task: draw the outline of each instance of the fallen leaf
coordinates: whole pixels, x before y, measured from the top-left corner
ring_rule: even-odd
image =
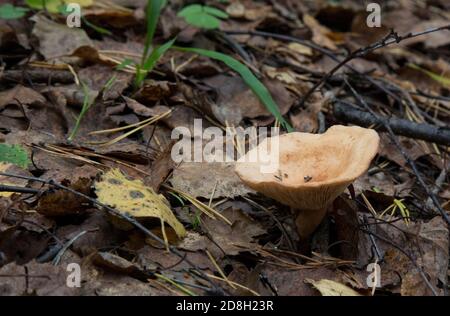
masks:
[[[303,21],[311,30],[313,34],[312,41],[317,44],[319,45],[327,48],[333,50],[337,49],[337,47],[335,43],[328,37],[331,33],[331,31],[326,27],[320,24],[315,18],[308,14],[304,14],[303,17]]]
[[[80,197],[69,191],[60,189],[55,191],[51,190],[48,191],[40,197],[38,205],[36,210],[41,214],[48,216],[63,216],[81,214],[86,211],[88,200]],[[72,189],[85,195],[89,195],[91,179],[81,178],[74,183],[68,186]]]
[[[23,266],[12,263],[0,268],[0,276],[2,280],[0,286],[0,296],[19,296],[26,295],[49,296],[74,296],[80,294],[80,289],[76,287],[67,287],[67,281],[68,273],[65,266],[55,266],[49,263],[41,264],[34,261]]]
[[[19,84],[14,87],[14,88],[0,92],[0,109],[3,109],[7,105],[26,105],[34,103],[43,103],[47,101],[41,94],[30,88],[25,87]]]
[[[146,186],[139,180],[130,180],[125,177],[119,169],[112,169],[101,176],[101,180],[95,183],[95,189],[99,201],[112,207],[125,214],[130,215],[136,218],[144,218],[153,217],[161,219],[162,222],[169,224],[180,238],[185,236],[186,232],[182,224],[177,219],[172,212],[167,201],[164,196],[154,192],[152,188]]]
[[[216,118],[224,124],[235,125],[239,125],[243,118],[256,118],[262,116],[270,116],[270,112],[265,107],[248,87],[240,77],[230,77],[221,74],[204,80],[209,85],[216,87],[218,96],[216,102],[212,104],[212,111]],[[295,100],[293,96],[284,86],[280,81],[267,79],[262,81],[270,92],[276,102],[280,107],[281,114],[285,114],[292,105]]]
[[[76,236],[82,231],[86,231],[87,232],[74,241],[71,248],[78,254],[85,256],[90,254],[100,249],[104,249],[113,248],[123,243],[126,238],[125,234],[120,230],[115,228],[108,219],[106,214],[96,209],[91,209],[89,215],[82,223],[74,225],[67,225],[57,228],[56,235],[62,240],[70,240]]]
[[[226,163],[214,162],[210,163],[206,162],[187,162],[182,164],[174,170],[173,175],[170,181],[175,189],[185,192],[194,197],[212,198],[211,197],[215,187],[215,190],[213,198],[226,197],[231,198],[244,195],[253,192],[243,184],[234,172],[234,163]]]
[[[347,286],[338,282],[326,279],[322,279],[318,281],[311,280],[309,279],[304,280],[311,284],[324,296],[362,296],[358,292]]]
[[[227,224],[227,223],[202,215],[201,218],[202,227],[206,230],[214,241],[226,255],[237,255],[243,248],[252,248],[255,237],[267,232],[260,225],[260,224],[238,209],[234,209],[230,207],[222,212],[222,215],[231,221],[232,225]]]
[[[424,281],[416,266],[421,267],[437,294],[444,295],[443,288],[447,287],[447,268],[449,257],[449,242],[448,229],[441,217],[437,216],[428,222],[417,222],[406,225],[404,221],[395,221],[395,218],[391,219],[392,223],[378,222],[374,227],[373,232],[396,245],[396,247],[374,236],[380,252],[384,255],[384,261],[381,265],[381,282],[383,287],[390,287],[404,295],[420,296],[433,294],[431,290]],[[366,265],[370,262],[372,255],[370,251],[372,243],[366,233],[360,231],[358,251],[358,264]],[[401,282],[391,284],[388,282],[396,282],[398,278],[392,278],[393,274],[400,277]],[[416,261],[416,265],[403,253],[405,252]],[[369,218],[369,224],[375,222]]]
[[[39,39],[39,51],[47,60],[59,57],[68,56],[74,53],[79,48],[83,46],[93,46],[93,44],[83,29],[77,28],[70,28],[66,25],[56,23],[46,18],[42,15],[36,15],[30,19],[37,23],[35,23],[32,33]]]

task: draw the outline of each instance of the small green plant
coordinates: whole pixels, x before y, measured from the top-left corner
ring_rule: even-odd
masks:
[[[154,36],[161,11],[165,4],[165,0],[148,0],[146,15],[147,19],[147,32],[144,49],[140,65],[137,66],[137,72],[135,82],[135,87],[139,88],[146,76],[154,67],[163,54],[172,48],[181,51],[189,52],[215,59],[220,61],[238,73],[249,87],[265,106],[268,110],[280,123],[290,133],[293,129],[289,124],[282,116],[276,103],[273,99],[270,93],[260,80],[252,73],[248,67],[232,57],[218,52],[203,49],[184,47],[174,47],[175,38],[158,47],[154,48],[149,54],[151,44]],[[199,10],[188,6],[180,12],[182,16],[191,14]],[[223,12],[215,8],[205,9],[205,6],[200,6],[203,12],[215,13],[221,15],[217,12]]]
[[[404,203],[404,199],[394,199],[392,204],[384,210],[380,216],[381,217],[385,215],[386,213],[390,212],[390,217],[393,217],[396,213],[398,211],[403,219],[407,226],[410,222],[410,213],[407,207]]]
[[[68,138],[69,141],[72,141],[75,137],[77,133],[80,126],[81,121],[84,116],[89,109],[93,102],[90,98],[89,91],[89,87],[83,82],[81,82],[82,87],[83,89],[84,97],[83,101],[83,105],[74,127]]]
[[[79,4],[81,7],[93,5],[93,0],[25,0],[26,4],[31,8],[40,10],[44,9],[51,13],[60,13],[62,9],[66,4],[73,3]]]
[[[215,29],[219,28],[220,24],[220,19],[228,19],[228,14],[223,11],[213,7],[197,4],[193,4],[185,7],[177,14],[179,17],[183,17],[188,24],[201,28],[208,29]]]
[[[149,0],[147,3],[146,13],[147,25],[147,30],[144,47],[144,51],[141,59],[141,63],[136,66],[137,70],[135,81],[135,87],[138,88],[140,87],[147,74],[152,71],[157,62],[164,53],[172,46],[175,41],[175,38],[162,45],[153,49],[149,55],[150,50],[153,40],[160,14],[163,7],[165,6],[166,2],[165,0]]]
[[[23,17],[29,10],[28,8],[18,7],[11,4],[4,4],[0,6],[0,19],[6,19],[4,20],[11,19],[17,19]]]
[[[14,145],[0,144],[0,163],[2,162],[11,163],[16,165],[22,168],[27,168],[30,163],[30,161],[28,157],[27,151],[19,145]]]

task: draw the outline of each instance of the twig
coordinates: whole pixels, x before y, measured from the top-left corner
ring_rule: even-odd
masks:
[[[86,233],[87,233],[87,231],[83,231],[81,232],[71,239],[59,250],[52,263],[53,263],[54,266],[58,265],[60,260],[65,252],[75,241]]]
[[[417,263],[414,258],[399,246],[390,240],[368,230],[364,229],[360,229],[361,231],[371,235],[390,245],[405,255],[413,264],[418,271],[425,283],[429,288],[432,292],[434,296],[438,296],[438,294],[433,286],[428,279],[423,270]]]
[[[388,132],[389,135],[392,141],[399,151],[404,158],[411,167],[419,183],[431,199],[441,215],[448,225],[450,225],[450,217],[446,212],[441,206],[439,201],[436,196],[429,188],[423,179],[415,163],[409,156],[402,147],[400,143],[392,129],[388,123],[384,120],[380,120],[373,110],[369,106],[363,98],[356,91],[350,84],[347,80],[344,80],[357,100],[374,118],[378,119],[378,123],[382,124]]]
[[[6,185],[0,185],[0,192],[6,192],[21,193],[25,193],[36,194],[41,192],[40,190],[31,188],[23,187],[12,186]]]
[[[293,42],[298,43],[313,49],[321,52],[325,54],[334,56],[333,52],[314,43],[309,41],[300,39],[292,36],[280,34],[261,31],[251,31],[231,30],[223,31],[227,34],[234,35],[249,35],[256,36],[269,37],[279,39],[285,41]]]
[[[379,41],[374,43],[370,45],[356,50],[349,54],[346,58],[341,61],[332,69],[308,91],[298,103],[299,107],[303,106],[308,99],[314,92],[315,90],[325,82],[338,70],[343,66],[353,59],[362,57],[373,51],[390,45],[395,43],[399,43],[404,40],[428,34],[434,32],[450,29],[450,25],[445,25],[447,26],[438,27],[419,32],[411,33],[401,36],[398,35],[395,31],[391,30],[390,33]]]
[[[344,122],[359,125],[364,127],[368,127],[378,123],[383,125],[375,127],[377,130],[386,131],[385,125],[389,126],[395,134],[405,136],[411,138],[419,139],[447,146],[450,146],[450,129],[448,128],[435,126],[425,123],[416,123],[405,119],[389,118],[359,110],[352,104],[342,100],[334,99],[334,105],[333,109],[335,117]]]
[[[242,46],[238,43],[235,40],[225,33],[221,32],[213,32],[213,34],[217,36],[220,40],[222,40],[227,44],[234,50],[235,50],[238,55],[248,64],[252,64],[252,59]]]

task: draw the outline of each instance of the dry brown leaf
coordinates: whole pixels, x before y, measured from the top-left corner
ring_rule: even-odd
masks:
[[[81,198],[77,195],[65,190],[58,190],[56,191],[50,190],[41,196],[36,210],[41,214],[48,216],[57,216],[78,215],[85,212],[88,204],[88,200]],[[90,191],[91,179],[81,178],[69,186],[72,189],[89,196]]]
[[[173,176],[170,181],[175,189],[185,192],[194,197],[210,198],[215,188],[215,190],[213,198],[226,197],[232,198],[235,197],[245,195],[253,191],[247,188],[240,180],[234,172],[234,163],[223,163],[215,162],[211,163],[205,162],[198,163],[194,162],[189,162],[187,163],[183,163],[173,171]]]
[[[231,221],[232,225],[223,222],[203,215],[201,217],[202,226],[209,234],[214,241],[215,244],[219,245],[226,255],[236,255],[244,249],[253,248],[254,238],[267,232],[255,221],[238,209],[228,208],[222,212],[222,215]]]
[[[40,46],[39,51],[47,60],[59,57],[68,56],[74,53],[75,50],[83,46],[93,46],[93,44],[83,29],[77,28],[70,28],[66,25],[56,23],[48,19],[42,15],[35,15],[32,19],[35,23],[32,33],[39,39]]]

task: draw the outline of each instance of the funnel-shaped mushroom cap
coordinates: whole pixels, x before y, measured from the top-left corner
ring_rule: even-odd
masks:
[[[251,188],[286,205],[298,210],[323,210],[357,178],[367,171],[371,161],[377,153],[379,144],[379,137],[376,131],[364,128],[336,125],[329,128],[325,134],[313,134],[296,132],[268,138],[263,141],[244,156],[239,159],[236,165],[236,172],[243,182]],[[270,153],[274,150],[279,150],[279,156],[278,168],[275,172],[267,173],[261,172],[264,162],[259,161],[253,162],[248,159],[259,150],[265,150]],[[279,140],[278,146],[274,146],[273,140]]]

